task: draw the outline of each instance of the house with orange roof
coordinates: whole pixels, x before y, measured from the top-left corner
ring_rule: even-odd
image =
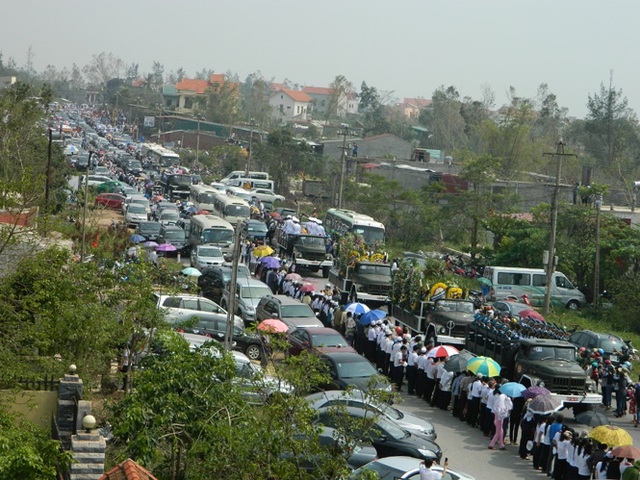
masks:
[[[405,117],[412,120],[415,120],[419,117],[421,110],[428,107],[432,104],[432,100],[428,99],[420,98],[404,98],[404,100],[399,106],[402,110]]]
[[[150,472],[131,459],[128,459],[107,472],[103,476],[98,479],[100,480],[158,480]]]
[[[163,88],[163,95],[165,107],[181,113],[188,113],[192,112],[196,99],[205,95],[207,91],[211,89],[216,90],[227,84],[224,74],[211,74],[209,79],[191,79],[185,78],[173,85],[165,85]],[[234,96],[238,94],[238,83],[228,83],[232,87]]]
[[[272,93],[269,98],[269,104],[272,109],[272,117],[279,119],[283,123],[294,120],[307,120],[308,109],[312,98],[304,92],[282,88]]]
[[[306,86],[301,90],[306,93],[313,99],[312,110],[316,117],[320,117],[325,115],[329,106],[330,101],[332,94],[332,88],[320,87]],[[344,117],[348,114],[358,114],[359,100],[357,93],[343,93],[338,100],[336,115],[340,117]]]

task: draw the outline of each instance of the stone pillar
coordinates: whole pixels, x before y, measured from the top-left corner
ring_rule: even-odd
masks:
[[[71,365],[69,369],[69,373],[60,379],[58,390],[58,401],[57,422],[63,447],[66,450],[70,448],[71,437],[75,431],[76,419],[76,399],[81,399],[83,392],[83,382],[76,373],[76,365]]]
[[[94,430],[96,422],[94,416],[88,415],[83,418],[82,422],[85,429],[79,431],[77,435],[71,435],[71,450],[74,456],[75,462],[71,464],[70,475],[70,480],[98,480],[104,475],[104,468],[106,445],[105,439]]]

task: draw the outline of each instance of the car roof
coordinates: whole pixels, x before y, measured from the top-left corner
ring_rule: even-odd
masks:
[[[257,279],[248,277],[238,277],[237,279],[237,283],[242,285],[240,286],[263,286],[268,287],[265,283]]]
[[[354,352],[326,352],[328,353],[323,353],[322,357],[326,357],[332,359],[337,362],[344,363],[367,362],[369,361],[358,353]]]
[[[299,327],[295,327],[287,333],[292,333],[297,330],[302,330],[309,331],[314,334],[336,334],[340,335],[340,333],[333,328],[325,327],[303,326]]]
[[[271,295],[264,298],[277,300],[283,305],[295,305],[302,304],[302,302],[300,302],[288,296],[284,295]]]
[[[177,231],[183,231],[183,229],[175,225],[163,225],[162,224],[161,229],[164,229],[166,231],[172,231],[170,230]]]

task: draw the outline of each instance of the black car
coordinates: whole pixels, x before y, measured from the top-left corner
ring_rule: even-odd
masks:
[[[361,355],[353,352],[331,352],[323,354],[320,358],[322,362],[327,366],[329,374],[331,378],[329,384],[323,386],[325,390],[346,390],[350,387],[363,391],[367,391],[371,387],[388,391],[392,391],[392,386],[381,378],[380,382],[374,385],[370,385],[372,377],[380,374],[370,361]]]
[[[318,409],[314,422],[325,426],[341,430],[348,434],[356,436],[360,421],[365,419],[367,424],[372,426],[365,434],[363,440],[372,444],[376,450],[379,458],[394,456],[408,456],[424,460],[429,459],[439,461],[442,455],[440,447],[435,443],[412,434],[384,415],[371,418],[371,412],[365,409],[348,407],[337,411],[334,407]]]
[[[142,236],[148,241],[156,241],[160,232],[161,225],[158,222],[148,221],[146,222],[141,222],[137,225],[135,233]]]
[[[204,269],[201,273],[203,274],[198,277],[197,283],[202,292],[203,296],[212,300],[217,303],[220,303],[222,298],[222,294],[226,284],[231,280],[231,267],[227,266],[215,266]],[[238,274],[239,278],[246,278],[249,276],[248,272],[244,269],[238,268]]]
[[[157,243],[162,244],[167,243],[173,245],[176,249],[177,252],[185,252],[187,247],[185,231],[183,229],[175,225],[161,225],[161,227],[157,239]]]
[[[568,337],[568,341],[579,347],[584,347],[588,350],[597,349],[602,349],[604,353],[602,355],[603,360],[609,360],[615,365],[623,363],[629,359],[628,347],[622,338],[611,334],[583,330],[574,333]]]
[[[235,324],[232,336],[233,342],[233,349],[243,353],[252,360],[260,360],[264,348],[260,337],[254,334],[248,334],[244,329]],[[224,344],[227,322],[219,319],[209,318],[199,318],[197,323],[193,327],[181,328],[184,332],[189,333],[204,334]]]
[[[242,238],[256,244],[263,244],[267,235],[268,229],[265,223],[258,220],[247,219],[242,222],[241,229],[241,234]]]

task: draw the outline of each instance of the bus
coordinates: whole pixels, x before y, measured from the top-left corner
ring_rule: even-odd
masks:
[[[368,245],[372,245],[377,242],[384,242],[385,234],[385,226],[381,223],[369,216],[345,209],[329,209],[326,215],[324,225],[327,235],[344,235],[348,233],[354,233],[362,236]]]
[[[220,193],[218,189],[202,184],[190,185],[190,200],[198,211],[205,210],[211,213],[214,211],[214,204],[215,196]]]
[[[234,195],[228,195],[225,193],[219,193],[215,195],[214,204],[214,213],[234,225],[238,224],[242,220],[250,218],[250,206],[247,201]]]
[[[248,190],[259,188],[262,189],[274,190],[274,182],[271,180],[254,179],[246,178],[240,178],[236,179],[227,181],[226,185],[238,187]]]
[[[147,146],[142,152],[146,151],[146,157],[150,159],[153,165],[155,165],[161,168],[166,168],[180,164],[180,156],[171,150],[156,144],[152,144]]]
[[[212,245],[220,247],[226,260],[229,261],[233,253],[234,233],[234,228],[229,222],[214,215],[195,215],[191,217],[189,233],[187,240],[188,247],[192,248],[198,245],[205,244]]]

